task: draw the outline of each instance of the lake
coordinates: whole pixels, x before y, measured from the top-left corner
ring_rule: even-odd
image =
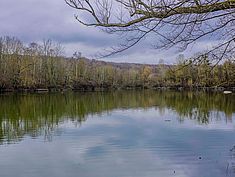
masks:
[[[132,91],[68,93],[22,94],[0,94],[0,177],[76,177],[148,177],[216,177],[235,176],[235,94],[226,95],[219,93],[181,92],[155,91]]]

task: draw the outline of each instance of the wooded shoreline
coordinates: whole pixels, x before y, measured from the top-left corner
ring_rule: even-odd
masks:
[[[154,87],[150,88],[146,87],[145,88],[141,87],[136,87],[116,88],[104,88],[89,86],[83,86],[85,87],[75,88],[18,88],[16,89],[12,88],[0,89],[0,93],[8,93],[12,92],[17,93],[44,93],[65,92],[100,92],[105,91],[130,90],[149,90],[168,91],[193,91],[198,92],[196,91],[209,92],[219,92],[230,91],[234,93],[235,91],[235,87]]]
[[[91,60],[81,56],[80,52],[76,52],[72,57],[67,57],[63,56],[62,47],[49,40],[42,44],[32,43],[26,45],[16,38],[6,37],[0,38],[0,90],[3,92],[43,92],[71,90],[78,91],[91,91],[114,90],[122,89],[127,90],[135,89],[182,90],[222,91],[227,90],[234,91],[235,85],[235,62],[234,58],[225,60],[223,63],[215,65],[206,55],[200,57],[197,63],[193,62],[193,59],[186,59],[182,56],[179,56],[178,63],[173,65],[164,64],[164,61],[160,61],[159,64],[145,64],[123,63],[106,62],[97,60]]]

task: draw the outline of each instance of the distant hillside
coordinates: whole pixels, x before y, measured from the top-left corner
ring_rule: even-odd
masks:
[[[136,63],[120,62],[121,63],[114,62],[110,62],[106,61],[98,60],[93,59],[91,60],[87,58],[81,58],[81,60],[85,61],[87,64],[99,66],[112,66],[112,67],[126,70],[133,69],[142,69],[144,67],[148,67],[152,69],[153,70],[157,71],[161,66],[162,69],[162,67],[166,68],[173,67],[173,65],[159,64],[146,64]]]

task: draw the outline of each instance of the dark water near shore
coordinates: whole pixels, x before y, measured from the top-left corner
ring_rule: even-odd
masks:
[[[35,94],[18,94],[0,95],[0,177],[40,177],[44,176],[57,177],[150,177],[163,176],[188,177],[214,177],[235,176],[235,94],[228,95],[211,93],[193,93],[146,91],[122,91],[118,92],[77,93]]]

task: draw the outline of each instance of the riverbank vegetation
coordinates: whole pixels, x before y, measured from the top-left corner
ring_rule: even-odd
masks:
[[[0,90],[6,91],[19,90],[58,90],[69,89],[82,90],[113,89],[156,88],[187,88],[191,89],[196,88],[215,87],[213,88],[221,87],[228,88],[235,87],[235,62],[234,58],[226,61],[220,64],[213,64],[207,56],[202,56],[199,63],[194,63],[192,59],[185,59],[181,57],[176,65],[167,65],[163,62],[157,65],[131,64],[105,62],[94,60],[90,60],[83,57],[77,52],[74,56],[69,58],[63,56],[63,47],[49,40],[45,41],[41,44],[33,43],[26,45],[16,38],[12,37],[2,37],[0,40]]]

